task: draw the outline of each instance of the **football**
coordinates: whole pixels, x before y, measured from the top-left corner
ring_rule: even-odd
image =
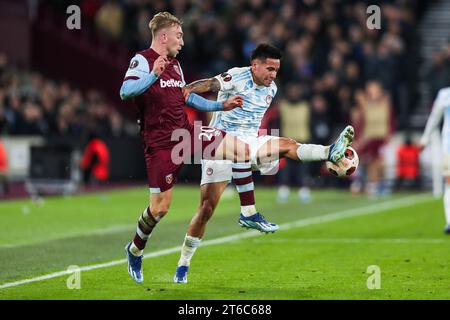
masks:
[[[357,168],[359,163],[359,159],[358,155],[355,150],[351,147],[347,147],[344,157],[335,164],[329,161],[326,162],[326,167],[328,171],[333,175],[337,177],[346,177],[351,175],[355,172]]]

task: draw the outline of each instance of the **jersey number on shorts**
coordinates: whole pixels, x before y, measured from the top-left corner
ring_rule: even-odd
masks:
[[[202,132],[201,132],[198,137],[200,141],[201,139],[202,141],[202,137],[207,137],[205,138],[209,141],[211,141],[212,138],[214,133],[216,130],[217,129],[208,127],[204,126],[201,126],[200,128]]]

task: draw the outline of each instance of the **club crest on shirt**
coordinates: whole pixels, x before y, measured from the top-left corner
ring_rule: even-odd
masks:
[[[179,66],[177,65],[173,65],[174,70],[178,73],[177,74],[181,76],[181,72]]]
[[[137,67],[139,63],[138,60],[132,60],[129,67],[131,69],[133,69]]]
[[[173,175],[171,174],[169,174],[165,176],[165,179],[167,184],[171,184],[173,181]]]
[[[221,76],[224,82],[228,82],[231,81],[232,77],[229,73],[225,72],[224,72],[219,76]]]
[[[269,103],[269,106],[272,101],[273,97],[271,95],[267,95],[265,100],[268,105]]]

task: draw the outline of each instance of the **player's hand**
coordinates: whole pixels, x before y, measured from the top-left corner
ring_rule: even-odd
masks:
[[[228,111],[233,109],[237,107],[241,107],[242,108],[244,101],[244,99],[240,96],[234,96],[230,98],[223,102],[223,109],[224,111]]]
[[[153,71],[158,78],[163,72],[169,63],[170,63],[168,59],[164,56],[159,56],[154,62],[153,67]]]
[[[420,153],[421,152],[425,149],[425,145],[424,145],[420,143],[419,145],[418,143],[418,147]]]
[[[182,88],[182,93],[185,100],[186,102],[188,99],[188,97],[191,92],[191,90],[190,90],[185,87]]]

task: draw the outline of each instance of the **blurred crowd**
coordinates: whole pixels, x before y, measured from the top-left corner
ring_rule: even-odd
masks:
[[[285,52],[280,75],[281,93],[285,92],[286,84],[299,84],[303,86],[302,95],[311,100],[316,93],[326,98],[327,107],[333,109],[333,121],[342,124],[350,118],[350,109],[355,104],[355,92],[363,87],[368,80],[378,79],[391,97],[394,109],[403,116],[411,104],[405,97],[412,96],[404,93],[413,90],[407,80],[414,78],[414,49],[416,17],[416,1],[384,1],[381,6],[381,29],[368,29],[367,24],[367,8],[370,3],[362,1],[317,0],[289,1],[264,0],[238,1],[209,0],[201,1],[177,0],[161,0],[148,1],[140,0],[114,1],[87,0],[81,2],[82,11],[86,12],[86,19],[106,36],[124,43],[134,51],[142,50],[149,46],[151,38],[148,22],[156,12],[167,10],[184,20],[185,46],[181,55],[182,66],[197,77],[209,76],[220,73],[231,67],[247,65],[251,51],[258,43],[267,42],[276,45]]]
[[[349,119],[351,103],[358,88],[362,88],[367,80],[378,79],[390,95],[395,110],[404,116],[413,103],[407,98],[415,94],[410,82],[416,78],[417,49],[416,36],[417,17],[420,13],[419,0],[364,1],[318,0],[238,0],[234,1],[216,0],[195,1],[190,0],[79,0],[84,25],[113,40],[123,43],[134,52],[145,49],[150,45],[151,37],[148,23],[154,14],[161,11],[169,11],[184,21],[185,45],[180,56],[185,73],[192,74],[196,78],[220,73],[231,67],[247,65],[251,51],[258,43],[267,42],[276,45],[285,52],[280,77],[281,93],[287,83],[301,83],[305,88],[302,93],[310,98],[316,93],[324,95],[328,103],[339,115],[338,121],[343,122]],[[368,5],[379,4],[380,12],[380,29],[368,29]],[[59,5],[62,12],[71,1],[48,1]]]
[[[407,127],[408,118],[416,104],[418,67],[418,42],[416,29],[421,4],[416,0],[358,1],[320,0],[202,0],[80,0],[75,2],[81,6],[83,27],[117,43],[121,43],[133,52],[148,48],[151,42],[151,35],[148,24],[154,13],[167,10],[182,19],[185,45],[179,57],[187,80],[213,76],[233,67],[249,65],[250,54],[258,43],[266,42],[278,46],[284,53],[278,80],[278,94],[263,123],[263,128],[281,128],[280,134],[294,138],[300,142],[329,144],[343,126],[350,123],[355,126],[357,139],[355,145],[362,159],[362,171],[367,173],[366,189],[377,190],[383,167],[381,151],[395,129]],[[4,62],[0,61],[0,131],[12,134],[77,134],[86,128],[96,128],[109,134],[120,135],[124,133],[124,118],[95,90],[84,94],[66,83],[47,79],[37,72],[9,73]],[[280,177],[282,186],[296,184],[303,188],[311,185],[310,175],[320,175],[321,166],[302,167],[297,174],[286,173],[298,168],[288,161]],[[450,50],[450,46],[436,54],[430,75],[436,91],[441,85],[440,79],[448,79]],[[380,4],[380,29],[369,29],[367,7],[372,4]],[[61,14],[75,1],[51,0],[45,3],[61,10]],[[189,109],[189,119],[202,119],[203,115]],[[288,181],[294,176],[303,176],[296,182]]]
[[[441,49],[434,52],[433,55],[429,72],[427,75],[427,83],[430,89],[430,93],[432,98],[436,97],[437,93],[441,88],[446,87],[450,85],[450,36],[447,42]]]
[[[125,124],[126,119],[104,98],[103,94],[94,89],[85,93],[65,82],[47,78],[37,71],[21,70],[15,68],[8,64],[8,57],[0,52],[0,135],[39,135],[47,137],[62,136],[83,137],[92,132],[102,135],[113,136],[121,136],[132,133]]]

